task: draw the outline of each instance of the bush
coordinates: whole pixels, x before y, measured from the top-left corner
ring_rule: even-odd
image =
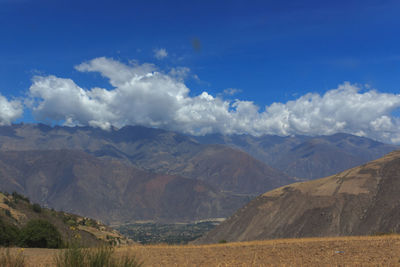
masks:
[[[41,212],[41,206],[38,204],[36,203],[32,205],[32,208],[34,212],[39,213]]]
[[[58,248],[62,247],[62,240],[61,235],[54,225],[47,221],[39,219],[29,221],[27,225],[21,229],[20,240],[20,245],[24,247],[52,248]]]
[[[18,243],[19,235],[19,229],[15,226],[13,225],[7,224],[0,219],[0,246],[8,246],[15,245]]]
[[[5,215],[11,218],[12,218],[12,215],[10,210],[6,209],[5,211]]]
[[[21,251],[15,255],[11,255],[9,249],[2,249],[2,250],[0,253],[0,266],[5,267],[24,267],[25,265],[25,259]]]
[[[23,197],[25,196],[21,195],[14,191],[12,194],[12,196],[14,200],[15,203],[18,203],[18,200],[20,200],[30,203],[30,201],[28,197]]]
[[[81,248],[75,245],[67,249],[62,251],[57,255],[55,257],[55,265],[58,267],[118,267],[137,267],[142,266],[142,263],[138,262],[134,256],[130,257],[126,255],[118,259],[113,255],[114,251],[112,247],[101,247],[93,249],[89,249]]]

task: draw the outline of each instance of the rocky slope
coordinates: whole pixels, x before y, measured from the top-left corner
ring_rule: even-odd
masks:
[[[400,232],[400,226],[400,171],[400,151],[395,151],[379,159],[332,176],[325,178],[307,182],[297,183],[279,188],[266,193],[253,200],[220,225],[198,241],[200,243],[213,243],[221,240],[234,241],[257,240],[277,238],[334,236],[353,235],[368,235],[380,233]]]
[[[238,196],[222,193],[199,180],[185,178],[175,175],[158,174],[144,171],[115,160],[99,159],[89,154],[79,150],[34,150],[30,151],[6,151],[0,152],[0,190],[11,192],[16,191],[27,196],[32,200],[46,206],[98,219],[106,223],[118,224],[141,220],[165,221],[166,222],[187,221],[228,216],[250,199],[246,196]]]

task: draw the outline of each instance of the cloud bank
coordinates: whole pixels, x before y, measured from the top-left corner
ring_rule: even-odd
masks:
[[[32,110],[36,119],[42,121],[50,120],[61,121],[66,125],[88,125],[107,129],[111,126],[138,125],[163,128],[195,135],[202,135],[210,133],[235,134],[249,133],[253,135],[274,134],[283,136],[300,134],[307,135],[328,135],[339,132],[343,132],[377,139],[382,141],[400,143],[400,120],[390,114],[400,106],[400,95],[383,93],[373,90],[363,91],[356,85],[345,83],[323,94],[309,93],[286,103],[274,103],[261,110],[252,101],[226,100],[221,95],[213,96],[205,92],[195,96],[189,96],[190,89],[185,86],[183,78],[190,71],[186,68],[174,69],[167,73],[160,71],[153,64],[125,64],[109,58],[101,57],[81,64],[75,67],[80,72],[97,72],[108,79],[114,89],[110,90],[102,88],[83,89],[72,80],[53,76],[35,76],[29,92],[33,104]],[[2,120],[8,122],[12,119],[5,120],[2,115]],[[1,97],[0,101],[8,101]]]
[[[18,101],[14,100],[12,101],[8,101],[4,96],[0,94],[0,124],[1,126],[5,125],[9,125],[14,121],[23,115],[23,108],[22,104]]]

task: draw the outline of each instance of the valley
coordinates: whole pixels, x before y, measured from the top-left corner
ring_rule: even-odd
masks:
[[[217,221],[201,221],[203,222],[189,223],[182,223],[164,224],[147,222],[149,223],[139,223],[116,226],[115,229],[125,236],[140,244],[167,244],[171,245],[186,244],[200,237],[217,226],[221,222]]]
[[[110,225],[143,246],[134,246],[138,254],[153,250],[162,255],[166,251],[178,250],[167,254],[158,261],[170,264],[168,257],[176,253],[184,253],[183,260],[189,257],[197,260],[205,266],[209,262],[190,255],[190,253],[206,253],[212,245],[222,255],[229,255],[232,264],[242,264],[235,257],[236,249],[242,245],[244,250],[256,248],[254,255],[265,253],[265,247],[287,244],[278,238],[302,238],[289,242],[297,247],[306,246],[309,250],[317,239],[302,240],[306,237],[317,237],[332,245],[328,236],[351,236],[398,232],[396,207],[397,191],[398,162],[400,155],[398,151],[383,155],[399,147],[345,134],[312,137],[298,136],[287,137],[217,136],[194,137],[163,130],[137,126],[107,131],[90,127],[52,127],[40,124],[20,124],[9,126],[0,126],[0,189],[9,192],[15,191],[25,195],[35,202],[47,207],[92,218]],[[335,174],[322,179],[311,180],[331,171]],[[224,221],[207,221],[207,218],[228,218]],[[341,243],[353,239],[344,237]],[[229,259],[222,257],[220,265]],[[309,262],[305,257],[301,264]],[[255,243],[233,243],[238,241]],[[344,173],[336,171],[345,168]],[[358,163],[358,167],[348,168]]]

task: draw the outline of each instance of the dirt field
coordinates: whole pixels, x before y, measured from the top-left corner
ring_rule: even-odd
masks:
[[[144,266],[400,266],[400,235],[391,235],[389,236],[364,237],[313,238],[277,240],[197,246],[192,245],[180,246],[169,246],[165,245],[121,247],[116,249],[116,255],[129,254],[134,254],[140,259],[144,261]],[[35,249],[24,249],[23,253],[30,266],[52,266],[53,258],[57,250]],[[12,252],[18,252],[22,250],[14,248]]]

